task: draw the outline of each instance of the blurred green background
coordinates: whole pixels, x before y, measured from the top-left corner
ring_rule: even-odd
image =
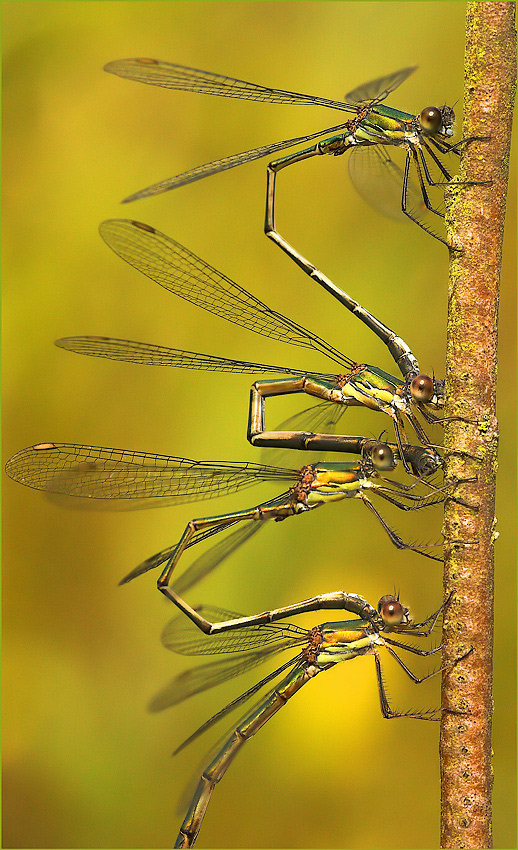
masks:
[[[156,369],[79,357],[53,347],[53,339],[70,334],[102,334],[229,356],[327,370],[327,362],[243,331],[172,296],[112,255],[96,233],[99,221],[112,217],[138,218],[171,235],[271,305],[319,333],[352,357],[395,370],[384,346],[306,277],[262,235],[266,160],[128,207],[118,201],[132,191],[203,162],[336,123],[330,111],[224,100],[145,86],[102,73],[107,60],[147,55],[270,85],[339,99],[354,86],[413,63],[421,67],[388,102],[413,113],[430,104],[455,103],[460,133],[465,5],[460,2],[12,2],[3,4],[4,108],[4,458],[37,441],[64,441],[131,448],[205,459],[260,460],[245,438],[250,377]],[[236,681],[157,716],[146,713],[146,704],[156,691],[189,663],[162,649],[158,636],[172,612],[148,575],[120,589],[116,581],[140,560],[177,540],[188,518],[247,507],[275,493],[267,488],[193,507],[124,513],[65,510],[6,479],[4,485],[4,847],[169,847],[183,816],[174,815],[183,788],[220,732],[214,731],[172,760],[169,754],[199,723],[254,681]],[[215,792],[199,841],[199,847],[438,847],[438,726],[402,720],[389,724],[380,715],[372,660],[364,659],[326,675],[304,690],[248,744]],[[321,157],[284,172],[279,179],[277,218],[281,234],[411,343],[424,369],[443,375],[448,252],[416,228],[380,218],[355,194],[347,175],[347,158]],[[359,593],[373,602],[395,587],[420,619],[441,602],[441,573],[435,563],[396,551],[360,502],[332,505],[302,520],[268,527],[188,598],[250,613],[336,589]],[[515,540],[514,533],[515,201],[510,202],[501,301],[500,419],[501,437],[496,585],[494,846],[513,847],[515,833]],[[397,707],[416,708],[439,704],[438,681],[416,690],[389,660],[385,663],[388,692]],[[438,539],[442,512],[403,516],[389,505],[383,513],[410,540]],[[354,410],[343,419],[350,433],[378,434],[388,421]],[[301,407],[301,399],[271,400],[270,427]],[[294,452],[293,467],[305,461]]]

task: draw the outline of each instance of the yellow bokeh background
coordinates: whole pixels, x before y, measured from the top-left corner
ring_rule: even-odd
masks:
[[[327,110],[226,100],[144,86],[102,73],[107,60],[148,55],[273,86],[339,99],[354,86],[413,63],[420,67],[390,99],[390,104],[415,113],[430,104],[455,103],[460,133],[465,5],[460,2],[4,2],[3,7],[4,106],[3,257],[4,323],[4,458],[39,441],[63,441],[130,448],[203,459],[260,460],[245,438],[250,377],[152,368],[79,357],[52,346],[57,337],[78,334],[108,335],[250,360],[328,370],[326,361],[243,331],[169,294],[110,253],[96,232],[103,218],[135,217],[172,236],[272,306],[310,328],[352,357],[394,371],[394,365],[380,341],[298,270],[262,233],[265,160],[124,208],[118,200],[139,188],[212,159],[332,125],[339,119]],[[215,730],[171,760],[170,753],[195,727],[255,680],[235,681],[156,716],[145,712],[150,697],[189,662],[161,648],[158,635],[173,613],[149,574],[120,589],[116,581],[142,559],[177,540],[188,518],[244,508],[275,494],[266,488],[200,505],[125,513],[66,510],[5,478],[4,493],[4,847],[169,848],[182,820],[175,807],[219,732]],[[199,839],[199,847],[438,847],[438,725],[381,719],[371,659],[361,659],[311,683],[247,745],[216,790]],[[413,227],[381,218],[356,195],[347,176],[347,156],[315,158],[279,175],[277,217],[280,231],[313,262],[408,341],[425,369],[443,375],[448,257],[445,248]],[[268,526],[188,598],[250,613],[337,589],[360,593],[372,602],[396,587],[419,619],[440,605],[442,586],[438,564],[395,549],[362,505],[356,502],[333,505],[303,520]],[[494,764],[494,846],[513,847],[515,816],[515,565],[514,556],[515,189],[511,183],[501,298],[500,420],[501,434],[496,581]],[[417,690],[388,659],[385,672],[389,696],[397,707],[424,708],[440,703],[437,679]],[[405,517],[389,505],[383,514],[407,539],[425,541],[439,538],[441,509]],[[377,434],[388,424],[372,413],[352,410],[343,420],[351,434]],[[271,401],[270,427],[301,407],[298,399]],[[327,617],[319,614],[301,621],[309,626]],[[305,461],[295,452],[293,467]]]

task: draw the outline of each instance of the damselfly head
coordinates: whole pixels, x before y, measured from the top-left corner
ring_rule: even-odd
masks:
[[[405,392],[409,392],[412,401],[423,404],[428,404],[436,408],[443,408],[445,403],[445,379],[436,379],[435,376],[431,377],[427,375],[417,375],[405,387]]]
[[[453,136],[453,125],[455,118],[454,112],[452,108],[445,105],[441,108],[430,106],[422,110],[418,119],[421,130],[423,134],[432,136],[437,135],[447,137]]]
[[[409,624],[411,620],[409,609],[403,606],[397,597],[392,594],[382,596],[378,603],[378,611],[382,619],[385,626],[392,627]]]
[[[396,467],[397,463],[394,453],[391,447],[386,443],[378,442],[369,453],[374,467],[379,472],[392,470]]]
[[[430,402],[434,395],[435,391],[435,382],[431,376],[423,374],[419,374],[412,379],[410,383],[410,394],[413,401],[422,403],[426,403]]]

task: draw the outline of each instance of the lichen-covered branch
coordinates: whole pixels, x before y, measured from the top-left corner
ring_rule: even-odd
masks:
[[[445,665],[451,664],[472,646],[471,654],[444,673],[442,705],[464,714],[444,713],[441,729],[441,764],[442,798],[441,848],[491,848],[491,769],[493,587],[494,509],[498,435],[496,403],[498,293],[505,211],[512,118],[516,80],[515,2],[468,2],[467,7],[463,138],[488,137],[467,143],[463,148],[458,181],[491,181],[489,185],[454,187],[447,194],[448,240],[459,251],[451,251],[448,315],[447,368],[447,417],[454,417],[445,424],[445,449],[448,479],[476,478],[476,482],[461,484],[456,492],[479,509],[473,511],[450,500],[445,511],[444,532],[446,543],[444,594],[454,593],[445,616],[443,641]]]

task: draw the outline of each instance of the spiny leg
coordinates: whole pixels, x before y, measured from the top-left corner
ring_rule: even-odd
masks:
[[[421,484],[425,485],[435,493],[442,493],[447,487],[439,487],[426,480],[426,473],[423,473],[418,476],[415,476],[416,480],[411,484],[407,484],[394,479],[389,479],[382,476],[380,480],[392,485],[392,487],[405,492],[409,491]]]
[[[415,146],[411,146],[411,154],[414,166],[416,170],[423,200],[428,211],[444,219],[444,214],[434,208],[430,201],[423,177],[420,163],[418,153]],[[436,185],[433,182],[429,185]],[[427,176],[427,182],[429,182]]]
[[[448,183],[452,180],[452,176],[444,166],[439,158],[430,147],[425,139],[421,137],[421,146],[419,150],[419,153],[426,179],[430,186],[445,185],[445,182],[435,182],[432,178],[422,148],[424,147],[431,157],[443,175],[446,179],[446,183]]]
[[[430,440],[428,436],[422,427],[419,421],[412,412],[406,414],[414,430],[419,441],[423,445],[431,445]]]
[[[371,484],[371,488],[381,497],[390,502],[400,509],[406,511],[412,511],[417,510],[437,504],[443,504],[447,499],[478,512],[479,507],[459,498],[447,494],[441,498],[429,499],[433,492],[425,496],[421,496],[413,494],[396,491],[400,496],[418,503],[419,504],[407,505],[397,499],[392,495],[395,491],[393,489],[374,484]],[[451,485],[446,485],[442,489],[446,490]],[[475,479],[466,479],[468,483]],[[436,492],[441,492],[441,488],[437,488]],[[464,483],[461,479],[458,483]]]
[[[431,716],[438,712],[435,710],[430,710],[427,712],[398,712],[391,709],[387,697],[383,680],[381,663],[379,657],[378,651],[374,649],[374,656],[379,697],[381,710],[382,714],[385,719],[390,719],[398,717],[407,717],[413,719],[417,719],[431,721],[438,721],[440,717]]]
[[[444,670],[452,668],[462,660],[472,653],[473,649],[472,647],[451,663],[447,664],[443,664],[437,669],[432,671],[423,677],[417,677],[407,666],[398,655],[390,646],[385,646],[387,650],[395,659],[407,675],[415,684],[419,684],[439,674]],[[415,651],[414,649],[400,643],[400,647],[410,651]],[[432,654],[421,651],[415,654]]]
[[[465,451],[452,449],[445,451],[445,458],[452,456],[460,457],[464,459],[472,460],[479,463],[483,462],[482,458]]]
[[[406,629],[396,630],[401,634],[408,634],[418,636],[429,636],[435,626],[440,615],[450,602],[454,594],[452,591],[438,609],[421,622],[415,623],[407,630]]]
[[[403,423],[398,411],[393,410],[390,415],[393,420],[394,430],[399,453],[403,466],[406,472],[412,474],[412,470],[406,458],[403,446],[403,440],[406,444],[407,440]]]
[[[372,503],[365,494],[360,492],[358,497],[362,499],[363,502],[376,517],[386,532],[393,544],[399,549],[405,549],[413,551],[425,557],[442,563],[443,559],[427,553],[418,548],[406,543],[392,530]]]
[[[457,456],[465,459],[469,459],[478,462],[482,462],[481,458],[466,451],[458,449],[445,450],[444,446],[436,444],[431,443],[430,446],[434,449],[438,448],[444,451],[444,457],[445,459],[450,456]]]
[[[458,497],[451,495],[448,491],[452,488],[468,483],[475,483],[479,479],[475,476],[460,478],[456,477],[447,482],[444,486],[438,487],[426,480],[424,473],[416,479],[412,484],[407,484],[391,479],[381,478],[381,480],[391,484],[391,488],[376,485],[372,485],[376,492],[381,495],[395,492],[395,487],[400,493],[402,498],[406,498],[413,501],[423,501],[422,507],[443,502],[449,500],[466,507],[478,510],[476,506]],[[417,485],[422,484],[430,489],[431,493],[424,496],[420,496],[408,493]],[[434,494],[445,494],[444,497],[435,501],[424,501]],[[418,509],[407,507],[392,499],[388,499],[403,510]]]
[[[391,719],[397,717],[407,717],[415,719],[430,720],[438,721],[441,716],[431,716],[444,712],[452,712],[448,708],[432,709],[425,712],[397,712],[390,708],[387,697],[383,681],[381,664],[378,651],[374,648],[374,654],[381,709],[383,716],[387,719]],[[452,668],[470,654],[474,650],[471,648],[450,664],[442,665],[437,669],[422,677],[417,677],[407,666],[393,649],[385,643],[385,647],[401,667],[414,684],[420,684],[437,675],[444,670]],[[429,652],[417,651],[413,648],[400,644],[401,648],[421,655],[432,654]],[[454,711],[453,713],[463,713]]]
[[[435,654],[441,651],[442,647],[443,646],[439,645],[429,650],[425,650],[417,648],[396,640],[392,638],[384,637],[384,641],[392,646],[394,646],[405,650],[417,655],[425,657]],[[401,660],[398,658],[399,662]]]
[[[459,140],[456,144],[451,144],[443,140],[439,141],[430,137],[429,142],[438,150],[442,153],[453,153],[460,157],[459,147],[460,148],[475,141],[491,141],[491,136],[472,136]],[[487,181],[468,181],[470,185],[491,185],[493,181],[489,180]]]
[[[396,492],[396,487],[401,497],[417,501],[423,501],[421,507],[425,507],[434,504],[442,503],[443,501],[450,500],[465,507],[472,508],[477,511],[476,506],[458,497],[454,496],[449,493],[450,488],[454,487],[467,483],[473,483],[477,481],[477,477],[462,478],[464,479],[456,478],[450,481],[442,487],[439,487],[426,480],[425,476],[421,474],[413,484],[408,485],[396,480],[383,478],[380,480],[392,484],[391,488],[382,488],[374,487],[379,494]],[[420,484],[427,487],[432,491],[424,496],[416,496],[408,492]],[[439,498],[435,501],[425,501],[433,494],[445,494],[443,498]],[[402,509],[418,509],[416,508],[406,508],[401,503],[388,499]]]
[[[401,208],[404,215],[405,215],[427,233],[439,241],[447,247],[450,248],[446,240],[441,238],[410,212],[407,208],[407,201],[409,174],[410,165],[412,154],[410,150],[407,149],[403,178],[401,204]],[[427,194],[423,183],[421,186],[423,193],[423,201],[427,207]],[[423,180],[418,169],[418,173],[421,181]]]
[[[437,504],[441,504],[445,501],[443,496],[433,499],[434,493],[430,493],[424,496],[398,491],[388,487],[371,483],[370,487],[377,495],[393,504],[400,509],[406,511],[412,511],[417,510]],[[408,505],[400,500],[404,498],[416,503]]]
[[[452,176],[447,170],[432,149],[426,140],[422,137],[421,142],[421,147],[419,150],[419,154],[427,182],[431,186],[442,186],[447,185],[452,181]],[[439,169],[445,178],[445,181],[434,181],[431,175],[422,148],[424,147]],[[467,181],[457,181],[456,185],[460,186],[477,185],[484,185],[492,181]]]
[[[466,424],[479,425],[479,421],[470,419],[466,417],[459,416],[437,417],[433,414],[428,411],[424,411],[421,407],[421,413],[425,419],[429,424],[442,424],[446,422],[458,421],[466,423]]]
[[[425,140],[421,138],[421,144],[432,158],[446,179],[445,181],[434,181],[429,171],[423,151],[420,148],[419,153],[425,174],[427,182],[430,186],[441,186],[448,185],[453,178],[452,177],[442,164],[440,160]],[[480,181],[460,180],[456,182],[456,186],[486,185],[491,184],[492,181]]]
[[[453,153],[460,156],[459,148],[474,141],[490,141],[491,137],[489,136],[471,136],[460,140],[456,143],[452,144],[444,140],[439,140],[431,138],[429,141],[442,153]]]

